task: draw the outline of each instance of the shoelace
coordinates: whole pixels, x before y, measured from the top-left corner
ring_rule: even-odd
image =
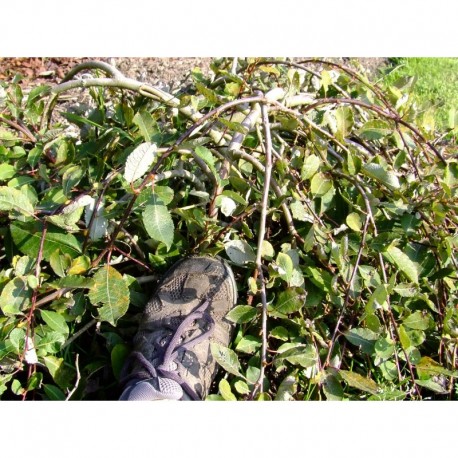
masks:
[[[178,383],[190,398],[194,400],[199,400],[200,398],[197,394],[181,376],[176,371],[170,370],[170,366],[177,356],[181,349],[188,350],[207,338],[213,331],[215,324],[213,319],[208,311],[211,301],[207,299],[184,319],[176,329],[167,345],[164,346],[163,355],[158,358],[163,361],[155,367],[141,352],[136,351],[132,352],[129,356],[122,372],[125,373],[130,365],[137,361],[140,363],[143,369],[122,378],[121,384],[127,387],[127,383],[132,380],[142,380],[152,378],[156,378],[159,376],[173,380]],[[182,344],[181,339],[186,329],[193,325],[193,322],[203,318],[208,322],[209,328],[198,336]]]

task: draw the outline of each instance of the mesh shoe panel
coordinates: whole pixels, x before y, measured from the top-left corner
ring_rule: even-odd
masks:
[[[168,271],[145,309],[138,331],[134,339],[135,351],[129,361],[130,375],[126,377],[127,385],[121,399],[136,399],[141,400],[164,399],[158,380],[168,380],[177,384],[181,389],[183,394],[179,399],[202,399],[208,394],[211,383],[216,374],[217,367],[210,351],[210,342],[215,341],[228,346],[235,326],[224,317],[235,304],[237,296],[235,281],[230,267],[222,260],[204,256],[187,258],[177,263]],[[172,396],[176,396],[178,391],[172,391]],[[149,381],[138,381],[149,378]]]

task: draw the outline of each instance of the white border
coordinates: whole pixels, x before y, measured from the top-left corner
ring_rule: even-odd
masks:
[[[2,56],[42,57],[51,56],[69,57],[94,56],[156,57],[227,56],[325,56],[329,57],[456,56],[456,8],[453,0],[381,0],[377,1],[363,0],[231,0],[224,2],[212,0],[83,0],[63,2],[59,0],[21,0],[21,2],[4,2],[0,10],[2,21],[2,43],[0,50]]]

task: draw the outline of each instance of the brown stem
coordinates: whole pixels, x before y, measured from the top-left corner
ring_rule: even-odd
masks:
[[[31,143],[36,143],[37,141],[36,137],[33,135],[27,127],[19,123],[0,116],[0,121],[19,131],[25,135]]]

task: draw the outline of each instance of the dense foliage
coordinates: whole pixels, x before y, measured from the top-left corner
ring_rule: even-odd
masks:
[[[353,70],[334,63],[311,60],[300,64],[262,59],[214,60],[211,78],[194,69],[191,83],[175,95],[127,78],[109,65],[89,62],[75,68],[62,83],[54,87],[38,86],[25,95],[18,79],[0,85],[0,394],[3,399],[116,399],[119,394],[118,378],[143,308],[157,280],[169,265],[187,254],[202,253],[223,256],[232,264],[239,287],[239,302],[227,317],[238,325],[232,348],[211,347],[222,368],[210,399],[306,400],[310,399],[457,399],[458,294],[456,285],[458,164],[453,135],[445,143],[445,132],[436,132],[434,111],[420,111],[410,93],[395,85],[379,87]],[[70,94],[85,103],[63,100]]]

